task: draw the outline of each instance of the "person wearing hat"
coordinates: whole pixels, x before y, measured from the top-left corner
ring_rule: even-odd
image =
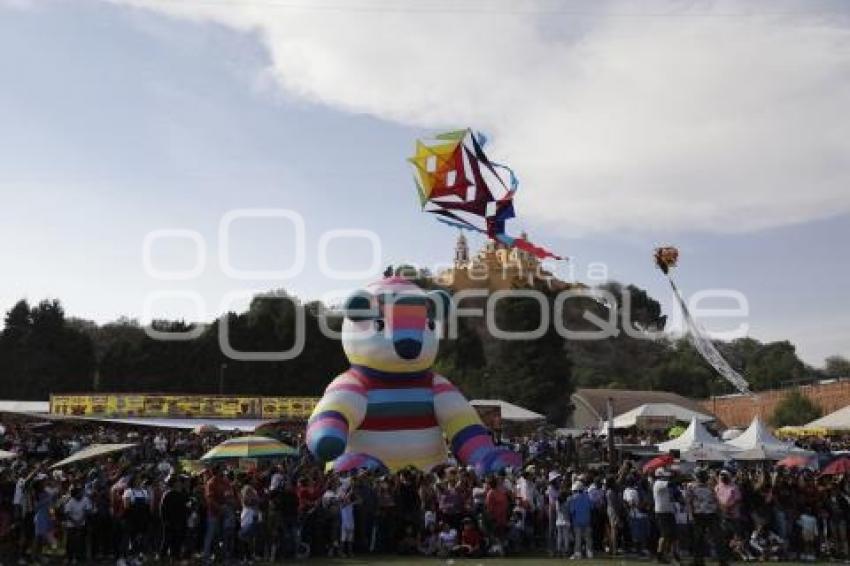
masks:
[[[652,487],[656,523],[659,533],[657,552],[657,558],[659,563],[668,563],[671,549],[676,538],[676,525],[670,481],[670,473],[662,467],[655,470],[655,480]]]
[[[575,481],[572,486],[572,494],[569,499],[569,507],[570,523],[572,524],[574,535],[574,548],[573,559],[580,559],[582,556],[581,548],[583,540],[584,542],[586,555],[588,559],[593,559],[593,548],[591,524],[592,505],[590,499],[585,490],[584,484],[580,481]]]

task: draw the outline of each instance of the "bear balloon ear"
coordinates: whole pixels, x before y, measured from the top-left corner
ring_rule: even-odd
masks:
[[[364,290],[358,290],[349,297],[345,302],[343,309],[344,316],[353,321],[358,321],[369,320],[379,318],[378,306],[372,294]]]
[[[428,297],[428,312],[429,318],[436,320],[446,320],[451,309],[452,299],[448,293],[442,290],[435,290],[427,293]]]

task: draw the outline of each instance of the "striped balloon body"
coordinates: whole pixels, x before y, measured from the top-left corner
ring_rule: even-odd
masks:
[[[335,470],[344,471],[361,467],[395,470],[410,466],[425,470],[446,462],[449,447],[461,463],[475,466],[482,474],[519,464],[519,456],[494,445],[489,433],[465,398],[446,378],[430,370],[438,351],[437,320],[442,303],[440,298],[428,294],[403,278],[388,278],[372,284],[349,299],[342,331],[342,343],[352,367],[332,381],[310,418],[307,431],[307,446],[320,461],[335,461]]]

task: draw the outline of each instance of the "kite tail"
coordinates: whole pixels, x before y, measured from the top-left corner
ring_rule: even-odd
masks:
[[[499,241],[510,247],[515,247],[527,252],[542,260],[549,258],[557,260],[563,260],[567,258],[557,255],[522,238],[515,238],[503,233],[495,235],[495,238]]]
[[[461,229],[479,233],[487,235],[487,232],[472,225],[467,223],[454,221],[439,217],[438,216],[437,220],[449,226]]]
[[[510,192],[513,193],[518,189],[519,181],[513,169],[506,165],[488,160],[487,158],[487,162],[491,167],[501,169],[508,173],[509,177]],[[489,139],[481,131],[477,131],[473,133],[476,142],[478,143],[479,147],[483,149]]]
[[[519,181],[517,177],[512,168],[506,165],[499,163],[490,161],[492,167],[504,170],[508,173],[509,177],[510,192],[515,193],[519,185]]]
[[[682,296],[671,275],[668,272],[667,277],[682,312],[689,331],[689,336],[693,345],[704,359],[719,373],[741,393],[752,396],[748,383],[739,373],[734,370],[722,356],[713,343],[704,333],[700,327],[692,317]]]

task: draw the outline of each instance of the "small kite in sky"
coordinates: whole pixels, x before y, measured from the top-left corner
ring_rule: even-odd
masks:
[[[508,166],[491,161],[483,151],[486,139],[483,135],[470,129],[440,133],[430,141],[417,140],[415,155],[408,159],[415,168],[415,180],[423,209],[438,216],[440,221],[451,226],[484,234],[491,239],[508,247],[521,249],[541,259],[566,259],[519,237],[512,237],[505,233],[506,221],[515,217],[513,199],[519,184],[516,175]]]

